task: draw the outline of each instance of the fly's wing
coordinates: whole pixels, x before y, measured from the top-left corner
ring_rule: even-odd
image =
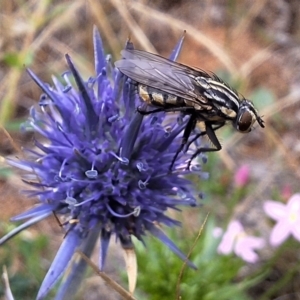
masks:
[[[133,80],[137,82],[176,96],[198,103],[199,99],[199,94],[196,93],[194,84],[193,83],[195,76],[211,77],[206,73],[189,67],[176,62],[174,62],[162,57],[148,52],[137,50],[122,50],[121,53],[123,59],[115,62],[115,66],[124,74]]]

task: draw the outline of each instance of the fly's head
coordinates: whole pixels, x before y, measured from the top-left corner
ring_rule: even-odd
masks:
[[[237,116],[234,122],[234,126],[239,132],[243,133],[247,133],[251,131],[253,124],[257,121],[259,125],[263,128],[266,126],[264,126],[264,122],[262,119],[259,115],[252,102],[248,100],[244,99],[240,102],[240,103],[238,111]]]

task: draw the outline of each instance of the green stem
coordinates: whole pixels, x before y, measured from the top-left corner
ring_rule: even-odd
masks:
[[[259,300],[267,300],[272,299],[273,294],[274,295],[284,287],[293,277],[299,270],[300,265],[300,261],[297,262],[297,263],[292,266],[294,267],[289,268],[279,280],[273,284],[271,288],[270,288],[266,291],[260,296]],[[278,249],[275,254],[269,262],[266,267],[271,273],[272,268],[278,261],[278,259],[287,248],[290,248],[290,244],[291,243],[287,242],[279,248]]]

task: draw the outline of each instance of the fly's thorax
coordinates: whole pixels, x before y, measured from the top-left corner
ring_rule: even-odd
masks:
[[[207,103],[211,105],[216,113],[217,116],[226,120],[230,120],[234,122],[237,118],[240,106],[240,100],[239,96],[236,92],[223,82],[215,76],[216,77],[203,76],[195,77],[195,88],[198,93],[203,96],[207,99]]]
[[[234,120],[237,116],[237,112],[234,110],[230,108],[224,107],[226,106],[222,106],[218,108],[220,109],[220,110],[223,114],[226,119],[230,119]]]
[[[232,89],[223,82],[216,79],[209,77],[199,76],[195,77],[196,89],[217,107],[221,109],[224,108],[228,109],[227,113],[224,109],[224,113],[230,115],[232,118],[234,112],[237,112],[240,104],[240,100],[238,94]]]
[[[184,99],[184,104],[183,106],[194,108],[196,111],[211,110],[212,108],[212,106],[208,104],[208,102],[204,100],[203,102],[203,97],[199,98],[200,99],[196,99],[192,101],[190,100]]]

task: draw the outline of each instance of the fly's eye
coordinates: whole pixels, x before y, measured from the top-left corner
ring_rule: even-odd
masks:
[[[237,122],[236,126],[237,130],[238,130],[243,133],[246,133],[251,131],[251,127],[255,120],[255,116],[253,113],[253,112],[246,108],[243,108],[239,113],[237,118]]]

